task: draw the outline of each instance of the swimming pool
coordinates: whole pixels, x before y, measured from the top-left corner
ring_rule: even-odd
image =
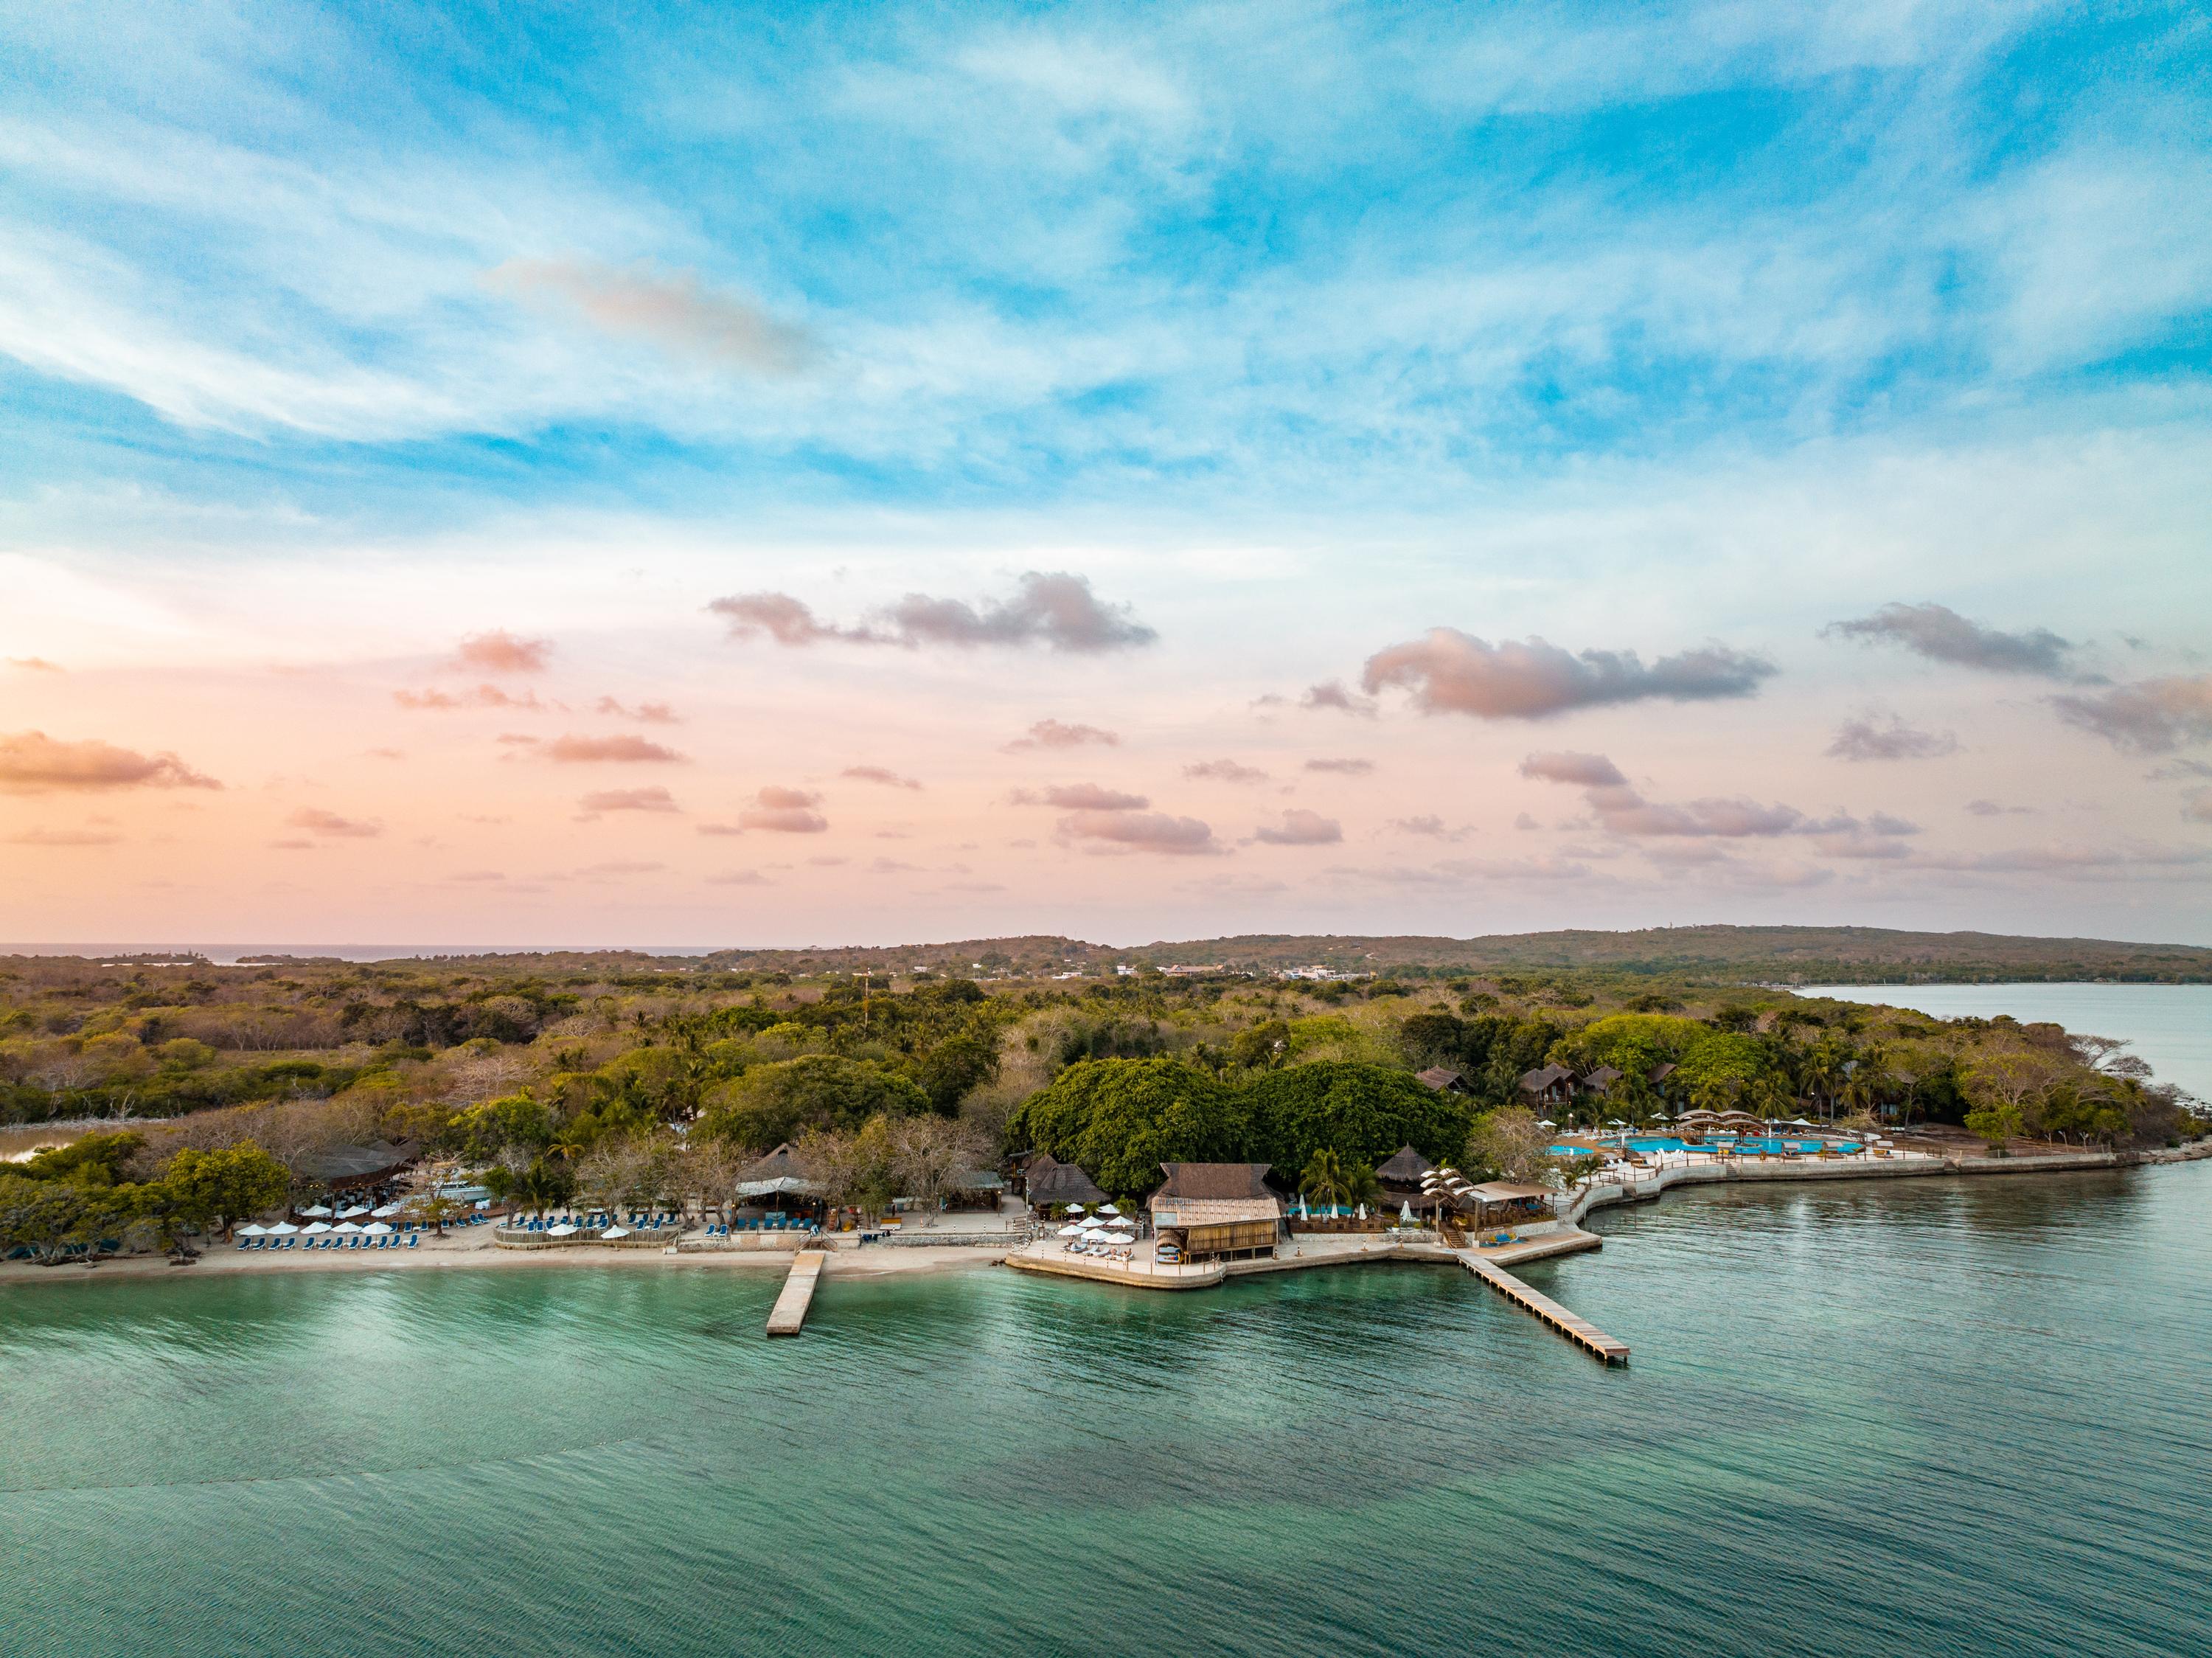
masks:
[[[1785,1139],[1778,1137],[1753,1137],[1719,1140],[1741,1154],[1778,1155],[1789,1153],[1809,1155],[1820,1152],[1827,1143],[1818,1139]],[[1640,1152],[1713,1150],[1712,1144],[1695,1143],[1674,1137],[1632,1136],[1625,1142],[1627,1149]],[[1594,1155],[1584,1148],[1555,1145],[1549,1148],[1550,1155],[1565,1156]],[[1863,1149],[1857,1143],[1837,1142],[1833,1149],[1848,1155]]]

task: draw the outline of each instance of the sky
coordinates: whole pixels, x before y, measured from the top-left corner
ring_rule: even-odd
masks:
[[[1120,943],[1247,932],[1472,933],[1722,922],[1952,928],[2212,942],[2212,21],[2186,4],[838,6],[86,3],[0,13],[0,940],[641,946],[880,943],[1048,931]]]

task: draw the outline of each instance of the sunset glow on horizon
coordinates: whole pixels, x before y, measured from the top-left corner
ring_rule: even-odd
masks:
[[[2183,15],[2106,22],[2003,7],[1760,16],[1691,6],[1662,28],[1608,10],[1057,9],[1015,21],[917,9],[787,27],[774,11],[640,15],[620,37],[489,11],[419,31],[384,13],[276,7],[51,9],[0,23],[21,76],[3,95],[10,251],[0,258],[0,941],[545,946],[871,943],[1058,932],[1115,944],[1247,932],[1471,933],[1725,921],[1972,929],[2212,943],[2212,447],[2203,322],[2212,292],[2212,147]]]

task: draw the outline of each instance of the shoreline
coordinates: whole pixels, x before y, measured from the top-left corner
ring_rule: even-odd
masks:
[[[793,1255],[782,1250],[517,1250],[497,1247],[488,1231],[479,1235],[459,1234],[401,1253],[264,1255],[216,1244],[191,1267],[178,1267],[158,1253],[110,1259],[90,1269],[73,1263],[46,1267],[22,1262],[0,1264],[0,1289],[48,1282],[73,1283],[118,1278],[468,1270],[660,1270],[788,1271]],[[2212,1138],[2185,1146],[2140,1152],[2074,1152],[2032,1156],[1945,1158],[1839,1166],[1692,1165],[1658,1170],[1630,1186],[1611,1183],[1586,1188],[1556,1216],[1564,1228],[1575,1228],[1592,1210],[1620,1204],[1656,1201],[1671,1186],[2077,1173],[2170,1165],[2212,1159]],[[850,1279],[920,1276],[1004,1265],[1016,1247],[1009,1246],[886,1246],[868,1250],[838,1247],[828,1251],[825,1277]]]

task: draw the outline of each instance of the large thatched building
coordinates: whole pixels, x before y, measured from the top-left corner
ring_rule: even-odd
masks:
[[[1149,1201],[1154,1228],[1163,1240],[1180,1245],[1185,1259],[1246,1258],[1271,1254],[1287,1234],[1287,1223],[1280,1198],[1265,1184],[1270,1166],[1264,1163],[1162,1163],[1166,1179]]]

